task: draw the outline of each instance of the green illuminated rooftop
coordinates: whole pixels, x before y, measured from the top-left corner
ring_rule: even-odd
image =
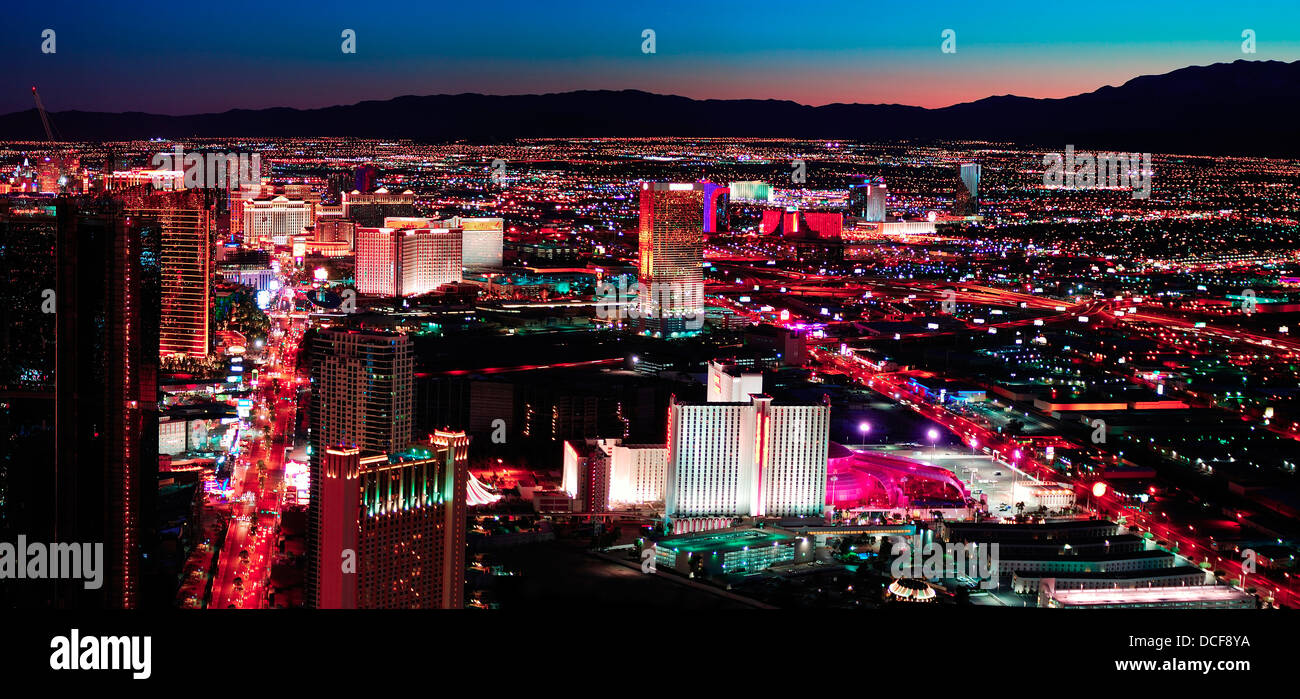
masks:
[[[697,553],[740,549],[745,547],[768,546],[796,538],[792,534],[780,531],[752,529],[742,529],[673,536],[660,540],[656,546],[680,552]]]

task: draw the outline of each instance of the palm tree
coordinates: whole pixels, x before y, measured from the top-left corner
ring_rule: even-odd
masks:
[[[704,579],[706,575],[706,572],[702,555],[692,555],[689,560],[689,569],[693,577],[700,579]]]

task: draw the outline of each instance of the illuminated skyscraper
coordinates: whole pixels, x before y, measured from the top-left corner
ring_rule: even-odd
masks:
[[[448,609],[458,609],[464,607],[464,594],[469,471],[468,467],[470,438],[462,431],[448,430],[435,430],[429,437],[429,444],[436,450],[447,450],[447,469],[440,474],[439,492],[445,505],[440,517],[435,555],[439,563],[439,573],[435,595],[439,600],[438,607]]]
[[[389,216],[384,218],[382,227],[398,230],[414,229],[453,230],[461,231],[462,246],[461,265],[466,268],[501,267],[503,262],[504,223],[502,218],[482,217],[467,217],[455,216],[446,220],[441,220],[424,217],[405,217]]]
[[[399,254],[393,229],[381,228],[356,228],[354,232],[355,267],[356,290],[363,294],[386,296],[397,296],[397,262]]]
[[[967,190],[972,197],[978,199],[979,193],[979,183],[982,169],[981,165],[974,163],[961,163],[961,178]]]
[[[210,312],[214,211],[211,198],[205,190],[154,191],[147,185],[121,189],[116,195],[123,201],[127,215],[151,219],[159,223],[161,236],[162,304],[160,352],[162,356],[181,355],[197,358],[207,357],[209,347],[209,320]]]
[[[240,183],[239,188],[231,188],[228,192],[229,228],[233,240],[245,241],[245,222],[244,211],[247,204],[253,200],[270,196],[274,194],[274,186],[270,184],[254,183]],[[255,239],[248,242],[256,243]]]
[[[618,440],[584,439],[564,441],[562,479],[561,488],[578,501],[577,512],[608,512],[611,481],[612,447]]]
[[[979,189],[982,166],[976,163],[961,163],[958,181],[954,186],[955,191],[953,209],[954,215],[963,216],[973,216],[979,214]]]
[[[665,444],[622,444],[620,440],[612,440],[611,457],[610,490],[609,497],[611,505],[638,505],[664,502],[667,462],[667,449]]]
[[[561,488],[578,501],[577,510],[584,512],[602,512],[618,506],[640,505],[663,502],[667,455],[667,450],[664,444],[623,444],[621,439],[567,439],[564,444],[564,457]]]
[[[309,551],[317,577],[315,599],[309,599],[309,606],[322,609],[356,609],[357,593],[357,555],[359,532],[361,450],[354,446],[332,446],[324,448],[319,473],[320,485],[316,486],[317,474],[312,474],[312,487],[316,492],[309,506],[315,514],[316,531],[314,547]]]
[[[78,172],[80,165],[80,158],[75,155],[57,154],[53,156],[46,156],[38,162],[37,171],[39,191],[46,193],[57,193],[71,189],[79,189]]]
[[[638,299],[638,313],[646,328],[663,334],[700,329],[703,319],[703,287],[704,208],[706,183],[683,184],[675,183],[643,183],[640,194],[639,259],[638,282],[643,286]]]
[[[888,193],[887,187],[883,178],[874,178],[862,184],[850,186],[848,200],[850,216],[869,222],[883,222],[886,218],[886,204]]]
[[[462,281],[462,233],[460,229],[438,228],[356,228],[355,245],[357,291],[363,294],[385,296],[412,296],[430,292],[445,284]]]
[[[356,227],[355,222],[344,219],[340,216],[317,217],[314,232],[316,241],[326,243],[345,243],[349,252],[353,249]]]
[[[808,516],[821,514],[824,509],[830,413],[829,403],[806,404],[775,401],[769,396],[756,393],[743,402],[682,403],[673,398],[669,410],[667,482],[665,488],[666,515],[672,520],[748,516]]]
[[[437,289],[445,284],[462,281],[463,259],[463,233],[460,229],[437,228],[401,231],[398,237],[398,285],[396,295],[407,296],[423,294]]]
[[[319,551],[322,525],[321,492],[324,482],[324,459],[328,448],[353,447],[382,454],[398,453],[406,449],[411,441],[413,361],[409,339],[402,335],[326,328],[315,340],[312,347],[310,457],[309,551]],[[305,600],[309,606],[321,605],[320,565],[337,565],[337,561],[323,560],[311,555],[306,579]]]

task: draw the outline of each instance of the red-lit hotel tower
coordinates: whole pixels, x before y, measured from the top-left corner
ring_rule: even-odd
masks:
[[[432,292],[444,284],[462,281],[463,257],[463,231],[458,228],[362,228],[355,231],[355,274],[358,292],[369,295],[384,296],[412,296]]]
[[[463,608],[468,437],[463,433],[439,433],[400,452],[385,454],[363,451],[355,447],[327,447],[322,463],[320,559],[318,608],[364,609]]]
[[[464,607],[468,486],[469,437],[462,431],[436,430],[429,438],[432,447],[447,452],[446,467],[439,480],[439,488],[444,502],[442,516],[436,532],[435,550],[439,568],[434,595],[439,601],[438,608],[459,609]]]
[[[127,215],[153,219],[159,224],[161,235],[162,308],[160,338],[160,352],[163,357],[175,355],[202,358],[208,355],[212,260],[215,213],[214,199],[207,191],[196,189],[177,191],[152,190],[148,184],[124,189],[114,194],[123,201]]]
[[[706,183],[683,184],[673,183],[642,183],[640,198],[638,283],[642,286],[637,307],[644,328],[657,333],[667,334],[700,329],[703,321],[703,288],[704,211],[706,188],[713,186]]]

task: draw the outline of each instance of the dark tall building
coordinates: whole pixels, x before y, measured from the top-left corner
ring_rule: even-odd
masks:
[[[57,256],[56,417],[57,541],[105,541],[106,572],[102,603],[112,608],[137,606],[141,595],[140,558],[150,544],[151,507],[157,487],[157,378],[160,330],[161,226],[154,220],[126,215],[117,201],[100,199],[77,209],[60,207]]]
[[[0,198],[0,437],[0,540],[13,542],[20,533],[39,541],[52,541],[54,497],[53,462],[55,426],[55,253],[58,217],[54,199]],[[55,592],[34,581],[19,583],[8,581],[0,587],[0,607],[49,603]]]
[[[343,193],[358,189],[355,185],[355,173],[344,170],[339,171],[331,171],[325,176],[326,186],[326,199],[330,202],[336,203],[341,202],[341,197]]]
[[[342,198],[343,217],[356,223],[358,227],[377,228],[384,228],[384,220],[389,217],[417,217],[414,192],[408,190],[398,193],[392,193],[383,187],[375,190],[358,190],[343,193]]]
[[[982,167],[977,163],[961,163],[959,171],[959,176],[954,184],[954,195],[953,214],[959,216],[973,216],[979,214],[979,186]]]
[[[379,170],[375,165],[367,163],[358,166],[355,171],[354,185],[353,189],[363,193],[372,192],[376,187]]]
[[[65,607],[101,606],[121,609],[139,606],[142,597],[141,558],[153,544],[151,508],[157,487],[157,371],[159,339],[160,229],[156,221],[126,215],[119,202],[108,199],[57,199],[35,206],[10,202],[0,214],[0,235],[30,249],[11,257],[7,246],[1,261],[9,289],[21,302],[9,311],[6,325],[25,330],[0,336],[5,344],[6,426],[20,438],[9,440],[0,456],[5,463],[6,532],[49,543],[103,543],[105,581],[99,590],[85,590],[82,580],[68,580],[15,592],[14,600]],[[52,243],[53,288],[47,253],[41,246]],[[8,350],[21,346],[31,353],[16,357]]]
[[[704,233],[712,233],[728,230],[728,208],[730,191],[728,187],[704,181]]]

